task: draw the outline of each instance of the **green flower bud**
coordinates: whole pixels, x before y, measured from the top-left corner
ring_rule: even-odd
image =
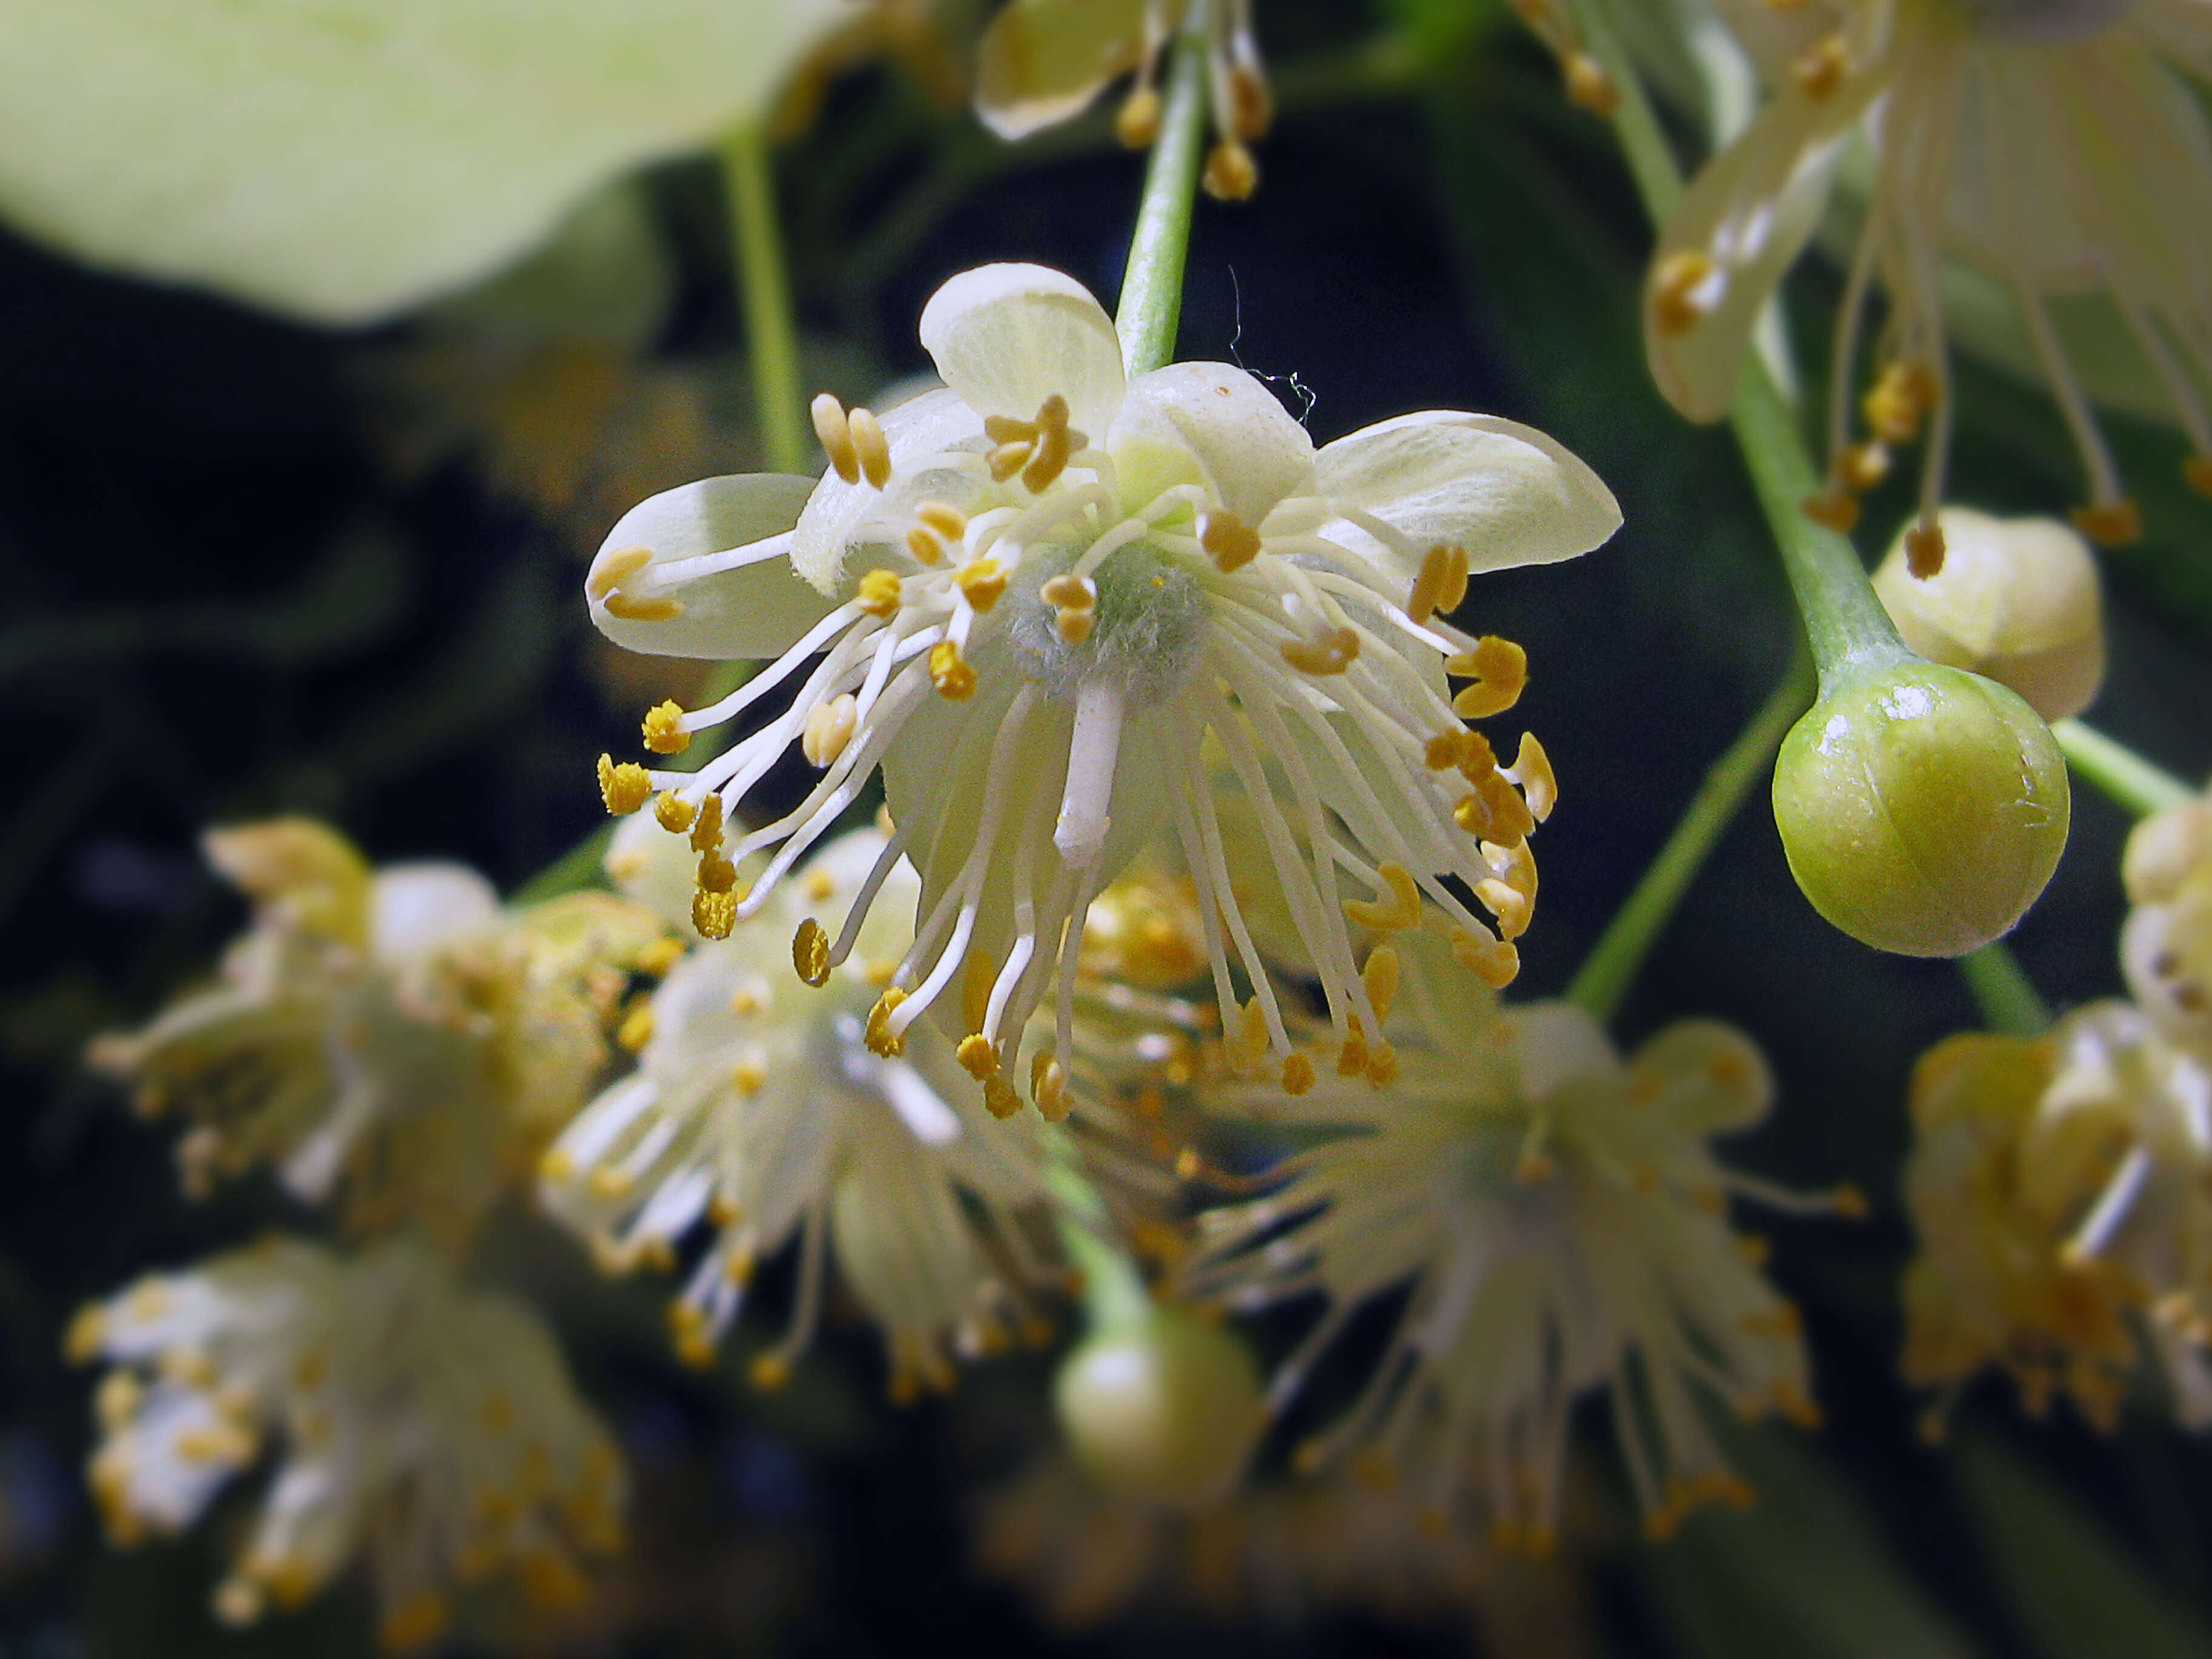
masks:
[[[2004,934],[2041,893],[2065,845],[2070,811],[2066,768],[2051,733],[2020,696],[1993,682],[1943,665],[1911,662],[1866,673],[1826,694],[1784,739],[1772,787],[1776,817],[1792,874],[1814,908],[1839,929],[1878,949],[1913,956],[1961,956]]]
[[[1054,1387],[1056,1409],[1072,1449],[1086,1470],[1102,1484],[1126,1496],[1176,1508],[1197,1508],[1224,1497],[1242,1471],[1265,1421],[1257,1368],[1243,1344],[1229,1331],[1182,1311],[1157,1309],[1135,1323],[1109,1327],[1091,1335],[1063,1362]]]
[[[1941,572],[1925,580],[1910,574],[1902,536],[1873,577],[1874,586],[1906,644],[1923,657],[1996,679],[2020,694],[2048,721],[2078,714],[2091,703],[2101,683],[2106,659],[2099,571],[2082,538],[2066,525],[2047,519],[2002,520],[1967,509],[1948,507],[1939,515],[1947,550]]]

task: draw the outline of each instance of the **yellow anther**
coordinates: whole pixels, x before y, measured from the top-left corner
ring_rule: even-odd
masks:
[[[842,405],[835,396],[826,392],[816,396],[809,408],[813,427],[834,471],[846,484],[857,484],[862,477],[860,462],[854,441],[849,422]]]
[[[1888,448],[1879,442],[1871,441],[1849,446],[1836,459],[1837,477],[1842,488],[1855,494],[1864,494],[1878,487],[1887,477],[1892,464]]]
[[[800,923],[794,935],[793,947],[793,963],[798,975],[805,983],[817,988],[826,983],[830,973],[830,942],[826,933],[814,919],[807,918]]]
[[[1020,1111],[1022,1103],[1018,1094],[1003,1076],[994,1073],[983,1079],[984,1103],[994,1117],[1002,1120],[1010,1118]]]
[[[1363,982],[1378,1021],[1387,1021],[1395,1000],[1401,978],[1401,963],[1397,952],[1389,945],[1380,945],[1371,951],[1362,971]]]
[[[996,559],[986,556],[971,562],[954,571],[952,579],[973,609],[980,613],[988,612],[1004,593],[1008,585],[1007,573]]]
[[[1042,603],[1057,610],[1088,610],[1095,607],[1097,594],[1095,583],[1087,578],[1078,577],[1070,573],[1063,573],[1049,579],[1040,586],[1039,597]]]
[[[641,599],[619,591],[609,595],[602,603],[608,614],[622,620],[652,623],[673,620],[682,616],[685,611],[682,602],[672,597],[659,596]]]
[[[699,891],[710,894],[732,893],[737,884],[737,877],[734,865],[724,854],[715,852],[702,854],[697,869],[696,882]]]
[[[1529,813],[1539,824],[1547,820],[1557,802],[1558,791],[1555,775],[1543,746],[1532,732],[1523,733],[1511,768],[1503,769],[1503,775],[1520,787]],[[1516,836],[1503,839],[1519,840],[1524,837]]]
[[[920,525],[947,542],[957,541],[964,538],[968,522],[966,515],[957,507],[944,501],[933,499],[920,503],[915,509],[916,518]]]
[[[1516,939],[1526,932],[1533,915],[1533,901],[1501,879],[1491,878],[1480,882],[1474,889],[1475,896],[1496,916],[1501,935],[1507,940]]]
[[[1114,125],[1116,139],[1124,148],[1134,150],[1146,149],[1157,140],[1162,120],[1162,100],[1157,89],[1146,84],[1134,89],[1117,113]]]
[[[1501,772],[1493,770],[1476,781],[1474,790],[1458,802],[1454,810],[1454,821],[1465,832],[1509,846],[1524,840],[1535,829],[1535,819],[1529,807]]]
[[[697,804],[680,794],[672,792],[662,792],[654,802],[654,817],[664,830],[672,834],[683,834],[690,830],[696,816]]]
[[[1450,613],[1463,601],[1468,581],[1468,560],[1464,546],[1431,546],[1413,584],[1406,606],[1407,614],[1416,624],[1425,626],[1437,613]]]
[[[738,1061],[732,1069],[731,1083],[742,1095],[750,1097],[757,1094],[764,1085],[767,1075],[765,1069],[757,1060],[748,1059]]]
[[[1425,751],[1425,764],[1432,770],[1448,770],[1461,765],[1474,754],[1472,740],[1479,736],[1463,728],[1454,728],[1429,738]]]
[[[908,528],[904,539],[907,549],[918,563],[927,568],[934,568],[945,562],[948,550],[945,542],[927,527],[918,525]]]
[[[1261,1000],[1255,994],[1239,1012],[1235,1036],[1228,1045],[1228,1055],[1233,1069],[1249,1072],[1270,1047],[1272,1040]]]
[[[681,960],[685,952],[684,941],[672,934],[661,936],[641,947],[636,954],[637,970],[653,978],[664,977]]]
[[[1839,488],[1827,494],[1808,497],[1801,503],[1801,510],[1806,518],[1840,534],[1848,535],[1856,528],[1860,514],[1859,502],[1846,489]]]
[[[651,562],[651,550],[640,546],[605,550],[595,558],[588,572],[585,586],[587,597],[593,601],[603,600]]]
[[[653,793],[653,785],[646,769],[634,763],[613,763],[610,755],[602,753],[597,763],[598,781],[605,806],[611,815],[626,816],[640,810]]]
[[[734,928],[738,900],[734,891],[717,893],[702,891],[695,894],[691,907],[691,917],[694,929],[708,940],[726,939]]]
[[[1335,1069],[1340,1076],[1364,1075],[1370,1060],[1370,1052],[1358,1014],[1351,1015],[1350,1032],[1339,1051]]]
[[[1914,578],[1925,580],[1940,574],[1944,565],[1948,545],[1941,524],[1931,520],[1911,526],[1905,532],[1904,544],[1908,571]]]
[[[896,615],[902,603],[903,584],[896,572],[878,567],[865,573],[859,582],[854,601],[857,609],[886,621]]]
[[[1207,194],[1222,202],[1248,201],[1257,188],[1258,174],[1256,163],[1247,147],[1237,139],[1224,138],[1216,144],[1209,154],[1200,180]]]
[[[1345,914],[1352,922],[1372,932],[1386,933],[1418,927],[1423,913],[1419,890],[1412,875],[1401,865],[1385,860],[1379,867],[1378,875],[1388,894],[1371,901],[1346,900],[1341,904]]]
[[[1378,1042],[1371,1046],[1367,1069],[1368,1080],[1372,1087],[1385,1087],[1396,1079],[1399,1069],[1399,1061],[1395,1049],[1387,1043]]]
[[[1601,117],[1610,118],[1618,111],[1621,100],[1619,86],[1603,65],[1586,52],[1577,52],[1569,56],[1563,64],[1565,94],[1571,103]]]
[[[1849,47],[1841,32],[1830,34],[1799,54],[1791,65],[1792,78],[1807,97],[1815,102],[1826,101],[1843,83],[1850,70]]]
[[[1283,661],[1299,672],[1320,677],[1344,674],[1360,653],[1358,632],[1348,627],[1329,629],[1316,637],[1284,642],[1279,647]]]
[[[1042,1115],[1048,1121],[1060,1121],[1067,1116],[1072,1104],[1066,1071],[1052,1054],[1041,1052],[1032,1059],[1030,1082],[1031,1094]]]
[[[2085,537],[2102,548],[2112,549],[2130,545],[2141,540],[2142,533],[2142,518],[2138,504],[2130,497],[2076,508],[2069,515]]]
[[[1060,421],[1043,427],[1032,454],[1021,473],[1023,485],[1033,494],[1041,493],[1060,477],[1073,452],[1074,440],[1082,434],[1072,433],[1065,425],[1065,404],[1062,400]]]
[[[880,491],[887,486],[892,477],[892,465],[886,438],[876,416],[867,409],[855,406],[848,416],[848,428],[860,471],[872,486]]]
[[[752,984],[739,985],[731,994],[727,1005],[730,1012],[741,1017],[749,1017],[758,1012],[764,1005],[762,994]]]
[[[836,893],[836,882],[827,871],[817,868],[808,872],[803,884],[804,891],[810,901],[819,903],[828,901]]]
[[[958,1062],[977,1081],[983,1081],[996,1074],[1000,1067],[1000,1058],[997,1046],[980,1032],[971,1033],[962,1040],[955,1054]]]
[[[845,750],[857,725],[857,700],[849,691],[810,708],[802,726],[801,750],[807,762],[817,768],[827,768]]]
[[[629,1193],[634,1186],[634,1178],[625,1170],[617,1166],[601,1165],[591,1170],[586,1177],[586,1184],[592,1195],[605,1200],[618,1200]]]
[[[946,639],[933,646],[928,654],[928,669],[934,685],[939,694],[951,701],[963,701],[973,695],[976,684],[975,671],[963,659],[957,643]]]
[[[1498,635],[1485,635],[1479,639],[1474,651],[1449,657],[1444,665],[1448,675],[1475,682],[1457,692],[1452,704],[1455,712],[1465,719],[1484,719],[1509,710],[1517,701],[1527,685],[1527,653],[1522,647]]]
[[[1675,337],[1689,332],[1711,312],[1718,299],[1718,271],[1711,258],[1700,251],[1685,250],[1668,255],[1658,263],[1651,278],[1655,323],[1661,335]]]
[[[1449,941],[1455,960],[1494,990],[1504,990],[1517,975],[1519,965],[1517,951],[1510,943],[1501,941],[1486,929],[1476,930],[1457,926],[1450,930]]]
[[[1228,75],[1228,128],[1240,138],[1249,141],[1263,137],[1273,123],[1273,109],[1272,94],[1263,77],[1246,64],[1234,64]]]
[[[651,1040],[654,1025],[653,1011],[649,1002],[640,1002],[629,1011],[617,1031],[617,1040],[621,1046],[631,1053],[639,1052]]]
[[[679,753],[689,746],[691,736],[680,726],[684,711],[671,699],[647,710],[642,722],[643,742],[646,747],[653,752],[665,755]]]
[[[866,1024],[866,1041],[872,1052],[886,1059],[903,1054],[906,1045],[903,1031],[893,1031],[890,1024],[892,1015],[907,999],[908,993],[896,987],[884,989],[871,1010]]]
[[[1281,1072],[1281,1085],[1285,1092],[1292,1096],[1302,1096],[1310,1091],[1316,1081],[1316,1068],[1311,1060],[1304,1054],[1293,1054],[1284,1061]]]
[[[1883,365],[1873,386],[1863,396],[1861,405],[1862,415],[1878,439],[1887,445],[1902,445],[1917,440],[1924,417],[1939,400],[1939,386],[1924,366],[1910,359],[1895,359]]]
[[[2201,495],[2212,496],[2212,456],[2191,456],[2182,463],[2181,471],[2185,482],[2190,489]]]
[[[725,811],[720,795],[710,792],[702,799],[689,833],[689,843],[695,851],[703,854],[717,848],[721,843]]]
[[[1261,534],[1232,514],[1218,510],[1205,515],[1200,524],[1200,546],[1221,574],[1229,574],[1251,562],[1264,550]]]
[[[549,1183],[563,1184],[574,1178],[576,1171],[573,1157],[565,1150],[556,1147],[548,1150],[539,1159],[538,1171],[540,1179]]]
[[[1004,483],[1018,473],[1030,459],[1036,447],[1034,439],[998,443],[987,455],[987,468],[994,483]]]

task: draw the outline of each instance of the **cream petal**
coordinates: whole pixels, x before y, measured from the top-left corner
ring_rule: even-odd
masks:
[[[1121,404],[1126,385],[1121,348],[1111,320],[1090,290],[1063,273],[1031,264],[997,264],[970,270],[950,278],[928,301],[920,321],[920,337],[945,383],[979,415],[1030,419],[1048,398],[1057,393],[1068,402],[1072,424],[1095,440],[1103,438]]]
[[[496,890],[479,872],[455,862],[423,862],[386,866],[376,872],[370,890],[370,932],[372,953],[380,962],[391,964],[442,946],[493,923],[500,913]]]
[[[1308,434],[1267,388],[1247,372],[1225,363],[1179,362],[1140,376],[1132,382],[1109,441],[1116,454],[1127,444],[1160,439],[1188,450],[1222,507],[1255,527],[1279,502],[1305,489],[1313,471],[1315,448]]]
[[[832,471],[814,487],[793,532],[792,567],[823,594],[838,592],[851,552],[861,547],[897,543],[915,507],[926,499],[941,499],[965,510],[981,490],[977,474],[931,463],[951,450],[983,442],[977,415],[955,392],[939,388],[923,392],[880,413],[894,474],[889,488],[880,491],[865,481],[848,484]]]
[[[799,579],[782,551],[750,563],[659,584],[653,573],[672,563],[746,548],[790,531],[815,486],[811,479],[777,474],[746,474],[703,479],[650,497],[624,515],[610,532],[587,578],[586,593],[593,623],[609,638],[627,648],[650,654],[737,659],[771,658],[781,653],[830,609],[830,602]],[[674,601],[681,612],[657,619],[617,616],[609,600],[650,611],[656,601]],[[627,551],[641,548],[652,555],[649,561],[597,596]]]
[[[1634,1067],[1671,1086],[1664,1095],[1667,1125],[1676,1133],[1700,1138],[1748,1127],[1764,1118],[1771,1104],[1774,1085],[1770,1067],[1758,1046],[1736,1029],[1713,1019],[1688,1019],[1668,1026],[1641,1045],[1632,1056]]]
[[[994,17],[977,46],[975,109],[984,125],[1003,139],[1017,140],[1079,113],[1111,79],[1136,67],[1145,45],[1145,8],[1140,0],[1013,0]]]
[[[1438,544],[1464,545],[1474,571],[1555,562],[1590,551],[1609,538],[1622,521],[1613,495],[1589,466],[1544,433],[1500,418],[1451,411],[1407,415],[1364,428],[1322,447],[1316,461],[1315,495],[1321,501],[1358,507],[1395,526],[1423,548]]]
[[[1745,350],[1765,301],[1815,229],[1826,204],[1843,137],[1884,87],[1881,76],[1863,73],[1817,101],[1791,84],[1693,180],[1664,230],[1644,289],[1644,330],[1649,366],[1662,393],[1677,410],[1695,421],[1718,420],[1733,399]],[[1662,327],[1660,278],[1677,255],[1699,255],[1711,263],[1709,276],[1689,297],[1698,313],[1686,328],[1676,320]]]

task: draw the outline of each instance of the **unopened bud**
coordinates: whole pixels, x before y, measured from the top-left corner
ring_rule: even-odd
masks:
[[[1092,1335],[1066,1358],[1054,1382],[1054,1407],[1072,1449],[1085,1468],[1103,1485],[1128,1497],[1172,1508],[1195,1508],[1223,1498],[1242,1472],[1264,1423],[1259,1373],[1249,1352],[1234,1334],[1183,1311],[1160,1308],[1133,1324],[1110,1327]]]
[[[1947,550],[1940,574],[1923,580],[1911,574],[1902,538],[1873,577],[1875,588],[1907,645],[1927,659],[1996,679],[2020,694],[2047,721],[2077,714],[2088,706],[2100,685],[2105,663],[2100,577],[2083,538],[2067,526],[2048,519],[2001,520],[1968,509],[1949,507],[1939,514]]]
[[[1792,874],[1813,907],[1839,929],[1873,947],[1909,956],[1956,957],[2006,933],[2042,892],[2066,843],[2070,799],[2064,762],[2046,726],[2015,693],[1990,680],[1938,664],[1909,664],[1870,672],[1824,696],[1784,739],[1772,787],[1776,818]]]

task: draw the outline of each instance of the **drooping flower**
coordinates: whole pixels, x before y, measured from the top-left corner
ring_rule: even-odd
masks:
[[[1922,1058],[1911,1094],[1915,1139],[1905,1179],[1905,1196],[1923,1248],[1905,1278],[1906,1381],[1942,1390],[1923,1425],[1932,1438],[1942,1435],[1951,1407],[1974,1376],[1992,1364],[2013,1376],[2028,1412],[2040,1416],[2055,1396],[2069,1396],[2093,1425],[2112,1428],[2128,1382],[2148,1357],[2163,1371],[2177,1416],[2191,1427],[2212,1420],[2212,1373],[2202,1352],[2212,1331],[2212,1210],[2204,1195],[2212,1165],[2212,1075],[2160,1037],[2140,1010],[2109,1001],[2079,1009],[2041,1040],[1971,1034],[1949,1039]]]
[[[755,1381],[775,1387],[812,1338],[831,1254],[856,1297],[884,1329],[894,1399],[951,1382],[947,1346],[967,1355],[995,1350],[1036,1321],[1028,1292],[1060,1283],[1030,1238],[1048,1195],[1033,1121],[1000,1122],[982,1110],[954,1044],[931,1024],[886,1042],[878,1001],[904,947],[916,879],[903,863],[884,863],[885,837],[866,830],[833,842],[784,887],[768,915],[694,951],[654,994],[638,1073],[604,1091],[556,1143],[543,1162],[543,1197],[556,1217],[585,1235],[610,1268],[672,1265],[679,1241],[703,1222],[715,1231],[672,1312],[681,1355],[706,1364],[738,1312],[757,1261],[800,1237],[797,1310],[784,1342],[754,1362]],[[857,934],[852,955],[815,987],[797,982],[789,972],[791,929],[813,908],[847,903],[871,880],[887,890]]]
[[[379,1595],[385,1645],[403,1652],[434,1643],[449,1622],[453,1587],[512,1573],[535,1602],[566,1606],[588,1594],[585,1564],[620,1548],[625,1472],[611,1438],[575,1395],[551,1335],[534,1312],[510,1297],[462,1289],[432,1251],[403,1236],[350,1260],[302,1241],[275,1240],[181,1273],[153,1275],[80,1315],[68,1338],[72,1358],[112,1364],[96,1395],[102,1440],[90,1463],[91,1483],[115,1542],[128,1545],[191,1526],[224,1486],[266,1457],[273,1470],[243,1549],[214,1597],[218,1615],[237,1625],[307,1601],[357,1559],[365,1560]]]
[[[1833,357],[1827,487],[1808,510],[1844,529],[1856,518],[1856,496],[1887,471],[1892,450],[1927,431],[1913,562],[1924,574],[1940,566],[1943,543],[1935,516],[1942,495],[1952,402],[1940,279],[1946,256],[1960,258],[2008,289],[2084,463],[2089,500],[2074,516],[2086,535],[2107,546],[2135,540],[2141,526],[2050,316],[2053,300],[2090,292],[2108,297],[2158,377],[2196,452],[2185,471],[2192,487],[2212,494],[2212,248],[2203,215],[2176,208],[2212,198],[2212,135],[2193,82],[2212,79],[2212,17],[2197,0],[1741,0],[1741,36],[1768,72],[1772,101],[1694,180],[1662,234],[1644,297],[1650,367],[1668,399],[1692,418],[1716,419],[1726,410],[1756,318],[1818,224],[1846,140],[1863,134],[1873,154],[1874,185],[1846,283]],[[1854,443],[1850,416],[1869,293],[1879,279],[1890,301],[1863,410],[1867,436]]]
[[[185,995],[139,1033],[100,1039],[94,1061],[131,1083],[141,1113],[186,1123],[176,1150],[187,1191],[204,1194],[216,1181],[267,1164],[297,1196],[318,1203],[341,1194],[349,1225],[371,1231],[412,1218],[453,1241],[464,1237],[504,1185],[526,1177],[542,1148],[583,1103],[608,1054],[601,1025],[629,969],[652,958],[661,928],[646,914],[604,893],[505,912],[482,877],[457,864],[404,865],[375,872],[337,834],[309,820],[280,819],[208,835],[209,859],[257,905],[252,927],[228,952],[218,985]]]
[[[1150,145],[1158,134],[1163,107],[1158,85],[1161,61],[1176,34],[1191,24],[1192,0],[1012,0],[992,20],[979,46],[975,104],[980,118],[999,137],[1014,141],[1079,114],[1111,82],[1134,70],[1135,84],[1115,118],[1120,142],[1134,149]],[[1251,21],[1251,0],[1205,0],[1201,21],[1206,34],[1210,108],[1217,137],[1201,179],[1209,193],[1225,200],[1245,200],[1256,187],[1259,172],[1248,146],[1266,134],[1274,112]]]
[[[691,714],[663,704],[647,717],[647,746],[669,754],[799,678],[788,709],[691,774],[601,761],[601,788],[612,811],[637,811],[657,789],[699,839],[702,917],[723,928],[769,905],[786,873],[881,769],[894,830],[879,876],[902,854],[921,872],[920,920],[881,1006],[884,1037],[898,1040],[957,983],[981,987],[965,1024],[1014,1076],[1028,1018],[1058,981],[1058,1049],[1068,1048],[1077,929],[1067,925],[1164,825],[1195,883],[1212,970],[1225,1002],[1232,956],[1255,981],[1267,1050],[1291,1064],[1289,1030],[1237,908],[1208,776],[1213,754],[1242,781],[1340,1041],[1371,1017],[1346,927],[1410,927],[1427,908],[1449,919],[1469,969],[1498,984],[1511,978],[1535,880],[1527,839],[1556,795],[1541,744],[1527,736],[1510,768],[1464,722],[1510,708],[1526,679],[1520,648],[1448,623],[1472,572],[1571,557],[1603,542],[1620,522],[1613,500],[1588,468],[1540,433],[1488,416],[1434,411],[1379,423],[1319,449],[1254,378],[1225,364],[1182,363],[1128,379],[1110,320],[1090,294],[1065,276],[1032,265],[992,265],[954,277],[927,307],[921,333],[948,386],[877,416],[817,399],[817,424],[834,466],[817,488],[780,476],[713,479],[649,500],[614,527],[586,583],[594,622],[617,642],[648,653],[776,659],[734,696]],[[824,775],[797,808],[722,845],[734,807],[794,743]],[[875,880],[834,938],[808,937],[799,965],[817,977],[847,957]],[[734,862],[775,849],[747,895],[734,892]],[[1056,1061],[1040,1053],[1029,1084],[1050,1087]],[[1465,890],[1498,917],[1502,940],[1464,902]],[[1452,696],[1447,672],[1474,681]]]
[[[1271,1197],[1208,1212],[1184,1282],[1188,1291],[1249,1308],[1319,1292],[1328,1310],[1276,1379],[1279,1407],[1361,1306],[1377,1295],[1411,1287],[1396,1332],[1363,1396],[1334,1427],[1300,1450],[1301,1465],[1316,1468],[1349,1453],[1382,1478],[1420,1445],[1429,1514],[1445,1522],[1468,1463],[1477,1466],[1497,1538],[1542,1551],[1554,1540],[1570,1412],[1579,1395],[1603,1389],[1649,1530],[1662,1536],[1697,1503],[1745,1498],[1705,1421],[1702,1401],[1806,1420],[1813,1416],[1797,1316],[1757,1267],[1756,1247],[1729,1231],[1725,1208],[1732,1191],[1787,1209],[1818,1206],[1720,1166],[1706,1140],[1761,1117],[1771,1092],[1765,1061],[1747,1038],[1714,1022],[1686,1022],[1662,1031],[1624,1064],[1590,1015],[1567,1004],[1540,1004],[1439,1028],[1435,1038],[1402,1040],[1396,1084],[1381,1096],[1328,1084],[1304,1099],[1269,1103],[1289,1121],[1341,1132],[1291,1159],[1290,1181]]]
[[[2121,934],[2121,957],[2131,991],[2169,1037],[2188,1048],[2201,1060],[2212,1064],[2212,799],[2200,798],[2166,809],[2139,823],[2129,839],[2123,866],[2124,881],[2133,907]]]

